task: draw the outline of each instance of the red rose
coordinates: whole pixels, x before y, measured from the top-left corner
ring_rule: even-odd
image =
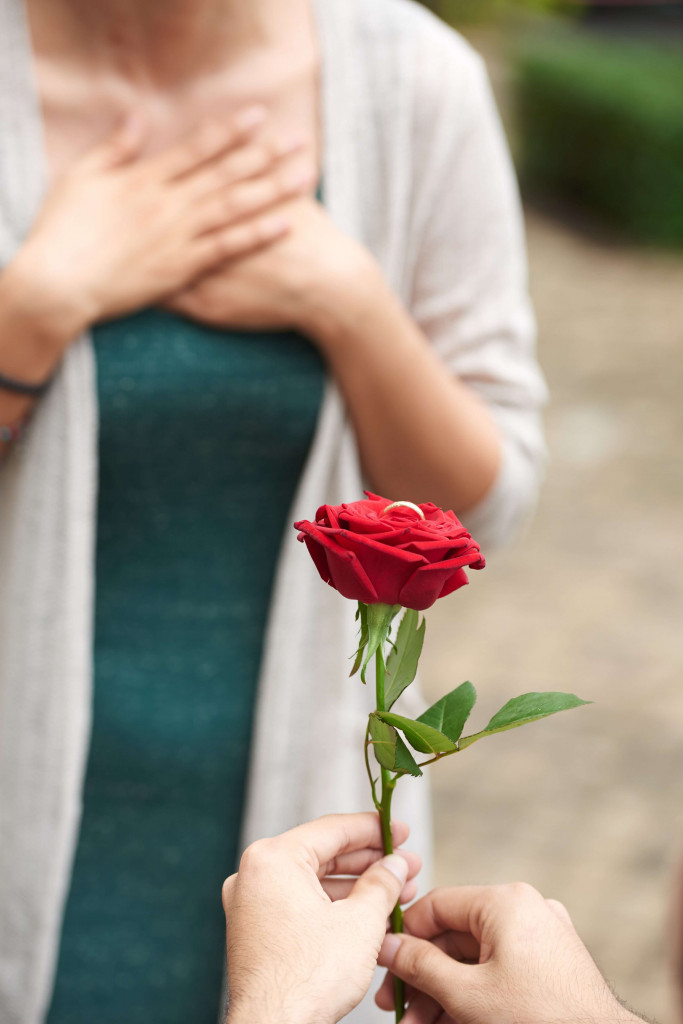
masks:
[[[305,542],[321,577],[345,597],[368,604],[385,603],[420,610],[428,608],[440,597],[447,595],[469,582],[463,568],[482,569],[485,564],[478,545],[451,511],[445,511],[431,503],[416,506],[409,503],[395,503],[366,491],[367,499],[337,506],[324,505],[317,510],[315,524],[305,520],[294,524],[300,532],[298,539]]]

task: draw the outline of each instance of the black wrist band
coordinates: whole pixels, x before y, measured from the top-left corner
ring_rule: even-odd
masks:
[[[37,384],[33,384],[5,376],[0,373],[0,389],[15,393],[21,395],[34,398],[39,398],[46,392],[52,381],[52,374],[43,382]]]

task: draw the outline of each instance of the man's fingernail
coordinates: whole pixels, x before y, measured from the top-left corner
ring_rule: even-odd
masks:
[[[400,856],[396,854],[391,854],[383,858],[381,862],[385,868],[391,872],[398,880],[402,884],[406,882],[408,871],[408,866],[406,861]]]
[[[384,939],[380,952],[379,961],[381,965],[390,968],[393,963],[394,959],[402,941],[402,936],[392,933],[387,933]]]

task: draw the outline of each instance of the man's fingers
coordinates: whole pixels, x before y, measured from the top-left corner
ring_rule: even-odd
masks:
[[[319,875],[324,876],[344,875],[349,876],[359,876],[374,863],[381,859],[384,855],[381,849],[368,848],[364,850],[356,851],[346,854],[342,854],[325,864],[320,866]],[[409,867],[408,879],[413,878],[417,875],[421,867],[421,859],[418,854],[409,851],[401,850],[401,854],[407,862]]]
[[[368,848],[382,849],[382,839],[378,815],[372,811],[353,814],[328,815],[297,827],[279,837],[279,842],[306,848],[309,853],[313,868],[318,872],[322,865],[326,865],[343,854],[354,852]],[[395,844],[399,845],[409,836],[409,827],[402,823],[392,823],[392,834]]]
[[[400,935],[388,934],[383,942],[378,961],[381,966],[385,966],[395,975],[401,978],[410,985],[435,999],[443,1006],[453,998],[454,994],[461,993],[464,997],[465,991],[472,980],[472,973],[480,968],[467,967],[453,960],[430,942],[406,934]]]
[[[433,890],[408,909],[405,919],[406,929],[413,935],[422,938],[430,938],[448,931],[470,934],[480,941],[485,921],[490,934],[502,938],[519,917],[537,913],[544,907],[545,901],[538,891],[523,882],[497,886],[463,886]]]
[[[382,1010],[389,1011],[394,1010],[394,1004],[393,975],[387,971],[381,984],[375,995],[375,1002]]]
[[[564,904],[554,899],[546,899],[547,904],[560,920],[569,925],[574,929],[574,926],[570,915]]]
[[[463,962],[472,963],[479,963],[480,945],[474,937],[466,933],[454,932],[450,931],[436,937],[430,940],[440,949],[453,959]]]
[[[436,937],[432,940],[432,944],[450,957],[461,962],[478,963],[479,946],[472,936],[461,933],[449,932]],[[436,1012],[437,1005],[432,997],[419,994],[413,1000],[410,995],[415,991],[411,985],[406,985],[406,995],[411,1007],[416,1006],[416,1013],[405,1016],[409,1024],[414,1020],[415,1024],[429,1019],[437,1020],[441,1011]],[[394,1008],[393,974],[388,970],[382,984],[376,993],[375,1000],[378,1006],[384,1010],[390,1010]],[[430,1018],[427,1009],[427,1000],[435,1010],[434,1017]],[[386,945],[390,947],[396,941],[388,936]]]
[[[420,993],[410,1000],[409,1006],[403,1018],[404,1024],[435,1024],[439,1021],[448,1019],[440,1004],[430,996]]]
[[[222,899],[224,911],[227,912],[230,904],[232,900],[237,879],[237,874],[233,874],[224,881],[222,889]]]
[[[387,971],[380,987],[375,994],[375,1001],[381,1009],[389,1011],[395,1009],[394,994],[394,976],[388,971]],[[404,991],[405,998],[408,1003],[416,996],[416,991],[410,985],[404,985]]]
[[[408,864],[400,854],[393,854],[383,858],[369,868],[355,883],[348,897],[348,902],[358,904],[362,903],[368,911],[376,912],[381,921],[385,921],[396,904],[406,883],[408,872]]]

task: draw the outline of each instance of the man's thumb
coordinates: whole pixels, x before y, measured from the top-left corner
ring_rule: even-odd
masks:
[[[361,901],[378,912],[383,920],[387,918],[396,904],[407,879],[408,865],[405,859],[398,854],[390,854],[370,866],[357,880],[348,898],[353,901]]]
[[[378,959],[378,965],[388,968],[390,972],[418,990],[431,996],[447,1011],[451,1009],[458,993],[467,977],[463,978],[462,972],[467,969],[430,942],[407,934],[389,934],[385,938]]]

